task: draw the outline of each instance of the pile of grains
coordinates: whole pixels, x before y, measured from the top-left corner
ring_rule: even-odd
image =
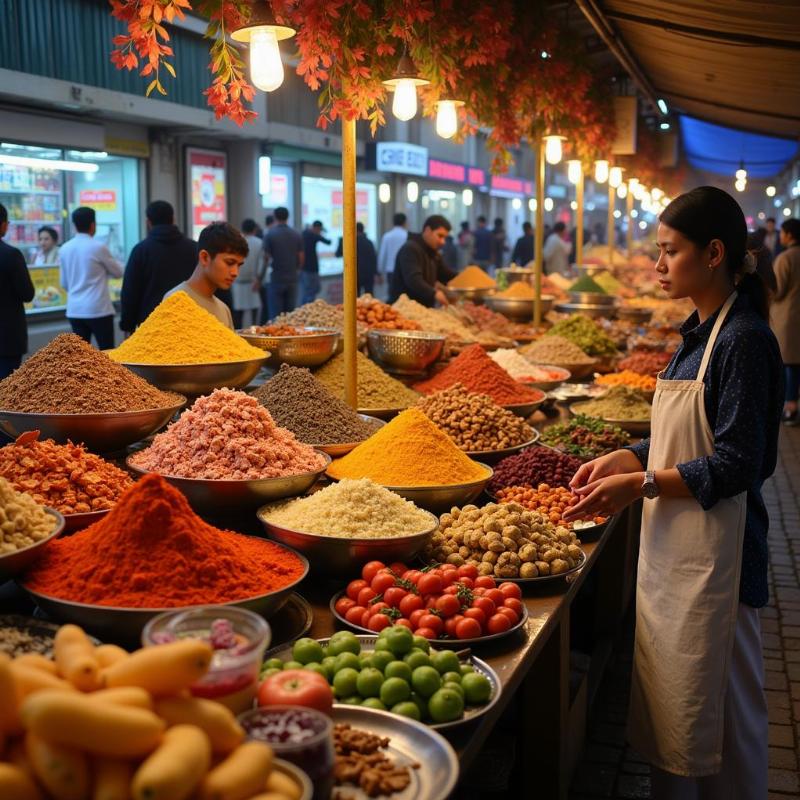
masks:
[[[407,500],[368,479],[344,479],[306,497],[298,498],[270,507],[259,514],[261,519],[289,529],[324,536],[359,539],[376,539],[402,537],[429,530],[434,523],[430,515]]]
[[[450,288],[460,288],[464,289],[481,288],[494,288],[496,284],[495,280],[490,276],[480,266],[471,265],[464,268],[461,272],[448,282],[447,286]]]
[[[468,300],[460,304],[459,309],[466,317],[471,324],[484,331],[490,331],[500,337],[513,339],[516,334],[526,334],[530,332],[528,326],[511,323],[509,319],[503,315],[493,311],[484,305],[478,305]]]
[[[410,408],[401,413],[371,437],[348,454],[332,463],[328,469],[328,474],[335,479],[367,477],[381,485],[401,487],[462,484],[486,478],[485,468],[465,455],[442,430],[437,427],[420,409]]]
[[[495,467],[494,475],[488,486],[490,492],[495,493],[507,486],[518,485],[537,486],[541,483],[546,483],[552,486],[568,486],[570,480],[583,463],[580,459],[560,453],[547,447],[534,446],[501,460]]]
[[[650,376],[655,378],[659,373],[665,369],[671,360],[672,356],[670,353],[662,352],[636,352],[619,362],[618,368],[622,370],[628,370],[637,373]]]
[[[491,575],[497,578],[530,578],[561,574],[579,565],[585,559],[579,541],[573,532],[565,527],[555,526],[546,515],[531,511],[516,503],[491,503],[480,508],[474,505],[455,508],[440,517],[440,530],[434,534],[426,551],[427,560],[449,563],[459,566],[466,564],[475,565],[481,575]]]
[[[549,335],[523,346],[519,349],[520,353],[533,363],[546,364],[572,365],[576,366],[595,363],[595,359],[585,353],[582,349],[565,337],[554,335]]]
[[[563,521],[563,514],[577,504],[580,498],[565,487],[551,487],[543,482],[538,487],[514,486],[504,488],[497,493],[497,501],[503,503],[517,503],[528,510],[537,512],[547,518],[552,524],[567,527],[572,527]],[[608,519],[599,515],[590,519],[596,524],[603,524]]]
[[[531,440],[534,434],[532,429],[522,418],[494,403],[491,398],[485,395],[468,392],[461,383],[457,383],[447,389],[441,390],[421,400],[418,405],[435,424],[446,432],[459,448],[467,452],[493,450],[498,450],[522,444]]]
[[[576,345],[585,353],[590,356],[602,358],[616,355],[617,349],[615,342],[591,319],[581,314],[574,314],[553,326],[546,336],[555,335],[566,338]]]
[[[244,329],[243,333],[255,335],[276,336],[306,336],[315,335],[316,331],[303,329],[289,325],[270,324],[261,326],[257,325],[250,326],[249,328]]]
[[[623,287],[622,283],[613,275],[609,271],[604,271],[594,277],[594,281],[606,294],[616,295]]]
[[[344,330],[344,313],[341,306],[332,305],[321,299],[317,299],[310,303],[302,305],[290,312],[281,313],[272,320],[273,324],[307,327],[314,327],[331,329],[340,331]],[[365,332],[366,327],[359,323],[358,328],[359,333]]]
[[[535,300],[535,291],[531,285],[524,281],[516,281],[503,291],[496,294],[495,296],[501,298],[516,299]]]
[[[600,398],[576,404],[575,411],[588,416],[605,419],[636,421],[649,420],[651,416],[652,407],[639,391],[623,386],[614,386]]]
[[[180,395],[160,391],[74,334],[69,333],[59,335],[25,362],[7,378],[0,382],[0,408],[16,412],[54,414],[115,413],[171,407],[185,400]]]
[[[567,422],[549,426],[542,433],[540,442],[575,457],[586,460],[601,456],[630,444],[630,436],[619,427],[585,415],[578,415]]]
[[[16,491],[9,481],[0,477],[0,555],[5,555],[29,547],[46,538],[53,532],[56,522],[54,517],[48,513],[29,495]]]
[[[286,476],[319,470],[326,464],[323,456],[308,445],[298,441],[292,432],[277,426],[269,412],[253,397],[242,392],[228,389],[217,389],[211,394],[200,398],[177,421],[155,437],[150,447],[131,456],[131,463],[140,469],[169,476],[215,480],[248,480]]]
[[[59,445],[51,439],[38,441],[39,431],[23,433],[14,443],[0,448],[0,476],[8,480],[16,490],[30,495],[37,503],[53,508],[66,515],[92,512],[110,509],[133,483],[130,475],[113,464],[87,451],[83,446],[70,443]]]
[[[395,330],[419,330],[420,326],[418,322],[406,319],[390,305],[384,303],[376,299],[370,294],[365,294],[357,298],[357,320],[369,328]]]
[[[288,550],[264,539],[218,529],[207,524],[191,510],[184,495],[158,475],[147,475],[136,483],[120,500],[116,507],[100,521],[74,535],[57,539],[48,545],[43,556],[26,575],[25,584],[29,589],[64,600],[97,605],[134,608],[171,608],[194,605],[234,602],[262,595],[296,582],[305,571],[302,561]]]
[[[589,293],[606,294],[606,291],[591,277],[585,274],[572,284],[569,288],[569,292],[574,293]]]
[[[514,380],[507,372],[490,358],[481,346],[476,344],[466,348],[440,372],[428,380],[415,384],[414,388],[426,395],[438,390],[447,388],[459,382],[469,391],[487,395],[499,405],[508,405],[529,403],[541,400],[543,396],[541,392],[535,389],[531,389]]]
[[[616,386],[620,385],[625,386],[643,391],[654,391],[656,387],[656,379],[652,376],[635,372],[631,370],[621,370],[623,371],[597,376],[596,383],[606,386]]]
[[[364,441],[382,425],[372,420],[364,420],[344,402],[330,392],[325,385],[315,378],[308,369],[282,364],[278,372],[268,381],[252,393],[270,413],[277,424],[293,432],[299,441],[311,444],[339,444]]]
[[[357,404],[359,409],[387,409],[406,408],[412,405],[419,399],[419,395],[385,372],[367,357],[358,350],[357,355]],[[321,382],[335,395],[344,401],[345,394],[344,354],[341,353],[328,361],[313,374]]]
[[[252,346],[181,291],[169,296],[159,304],[129,338],[109,354],[115,361],[136,364],[197,364],[247,361],[265,357],[264,351]]]
[[[490,358],[507,372],[516,380],[523,383],[529,383],[553,379],[550,373],[540,367],[535,366],[515,349],[509,348],[502,348],[489,353]],[[541,377],[543,373],[548,377]]]
[[[442,334],[454,340],[462,342],[476,342],[476,335],[454,317],[446,312],[428,308],[403,294],[393,303],[393,308],[405,318],[416,321],[423,330]]]

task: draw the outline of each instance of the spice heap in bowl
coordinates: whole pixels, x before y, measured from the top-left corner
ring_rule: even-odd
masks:
[[[540,443],[545,444],[571,456],[584,460],[590,460],[624,447],[630,443],[630,435],[617,426],[607,423],[594,417],[579,415],[566,422],[547,427],[541,434]]]
[[[356,308],[358,321],[371,329],[402,330],[420,330],[421,326],[418,322],[404,318],[395,308],[376,299],[370,293],[358,297]]]
[[[602,328],[589,318],[580,314],[574,314],[555,324],[545,336],[560,336],[569,340],[589,356],[600,358],[609,358],[617,355],[617,348],[615,342],[604,332]]]
[[[630,421],[650,421],[652,407],[639,391],[623,386],[614,386],[600,398],[576,404],[572,407],[574,412],[588,416],[603,419]]]
[[[635,352],[619,362],[618,368],[622,370],[628,370],[636,373],[650,376],[656,378],[660,372],[664,370],[671,360],[673,354],[665,352],[644,351],[640,352]]]
[[[496,281],[480,267],[475,265],[469,265],[447,283],[447,289],[483,289],[490,290],[496,288]]]
[[[579,501],[578,497],[565,487],[551,487],[545,483],[541,483],[536,488],[529,486],[510,486],[500,490],[497,494],[497,501],[501,503],[516,503],[528,510],[537,512],[548,519],[552,524],[569,528],[573,527],[572,523],[565,523],[562,515]],[[608,519],[599,515],[590,520],[596,525],[604,524]]]
[[[344,327],[344,314],[341,306],[333,305],[321,299],[317,299],[310,303],[302,305],[290,312],[285,312],[278,315],[272,320],[273,324],[323,328],[341,331]],[[366,329],[363,324],[358,323],[358,333],[363,333]]]
[[[505,486],[518,485],[535,485],[546,483],[552,486],[566,487],[573,476],[583,463],[580,459],[561,453],[547,447],[534,446],[526,449],[517,454],[505,458],[496,465],[493,477],[488,486],[489,492],[496,493]]]
[[[567,338],[555,335],[547,335],[538,340],[522,346],[519,351],[526,359],[535,364],[552,364],[562,366],[572,370],[577,374],[586,374],[597,361]],[[584,370],[578,370],[579,367],[584,367]]]
[[[0,476],[0,557],[7,555],[32,546],[48,538],[53,532],[57,524],[57,519],[28,494],[16,490],[10,482]]]
[[[629,370],[623,370],[619,372],[596,376],[595,382],[599,385],[604,386],[624,386],[632,389],[636,389],[644,393],[654,393],[656,386],[656,378]]]
[[[490,358],[506,371],[518,382],[528,385],[542,384],[549,388],[553,388],[571,376],[569,371],[559,367],[534,364],[517,350],[510,348],[502,348],[489,353]]]
[[[271,324],[266,325],[254,325],[242,330],[242,333],[247,334],[267,336],[308,336],[313,335],[317,332],[312,329],[296,327],[291,325]]]

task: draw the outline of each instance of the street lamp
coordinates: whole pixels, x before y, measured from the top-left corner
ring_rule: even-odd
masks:
[[[615,189],[622,184],[623,176],[623,168],[616,166],[610,168],[608,175],[608,180],[610,188]]]
[[[394,74],[391,78],[383,81],[383,85],[394,91],[392,110],[395,117],[403,122],[411,119],[417,114],[417,87],[429,84],[428,80],[421,77],[418,72],[411,57],[404,51],[399,61]]]
[[[554,134],[549,134],[543,137],[545,144],[545,160],[552,165],[557,165],[562,159],[563,151],[562,146],[562,142],[566,140],[566,137]]]
[[[452,138],[456,133],[458,129],[458,115],[457,108],[464,105],[463,101],[451,100],[442,100],[437,103],[436,131],[439,136],[446,139]]]
[[[572,159],[567,162],[568,169],[567,174],[568,179],[573,185],[577,185],[582,178],[583,174],[582,163],[579,159]]]
[[[609,164],[608,160],[603,159],[595,161],[595,171],[594,178],[596,183],[605,183],[609,178]]]
[[[249,43],[250,59],[250,70],[252,83],[260,90],[270,92],[281,86],[284,80],[284,70],[278,42],[293,37],[296,32],[293,28],[278,24],[268,8],[254,7],[249,20],[240,27],[231,32],[231,38],[238,42]]]

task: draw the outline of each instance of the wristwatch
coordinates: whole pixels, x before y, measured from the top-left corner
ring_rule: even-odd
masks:
[[[645,478],[641,486],[642,496],[646,499],[654,499],[658,497],[660,493],[660,491],[655,479],[655,472],[650,470],[645,472]]]

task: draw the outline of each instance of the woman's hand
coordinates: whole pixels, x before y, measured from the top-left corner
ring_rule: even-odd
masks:
[[[617,513],[642,496],[641,488],[644,481],[644,473],[640,471],[623,474],[612,474],[593,481],[574,490],[574,493],[580,497],[579,502],[565,511],[563,518],[567,522],[588,517],[603,516],[611,516]]]
[[[642,471],[642,466],[637,457],[632,451],[621,449],[588,462],[580,467],[571,480],[569,486],[573,491],[606,477]]]

